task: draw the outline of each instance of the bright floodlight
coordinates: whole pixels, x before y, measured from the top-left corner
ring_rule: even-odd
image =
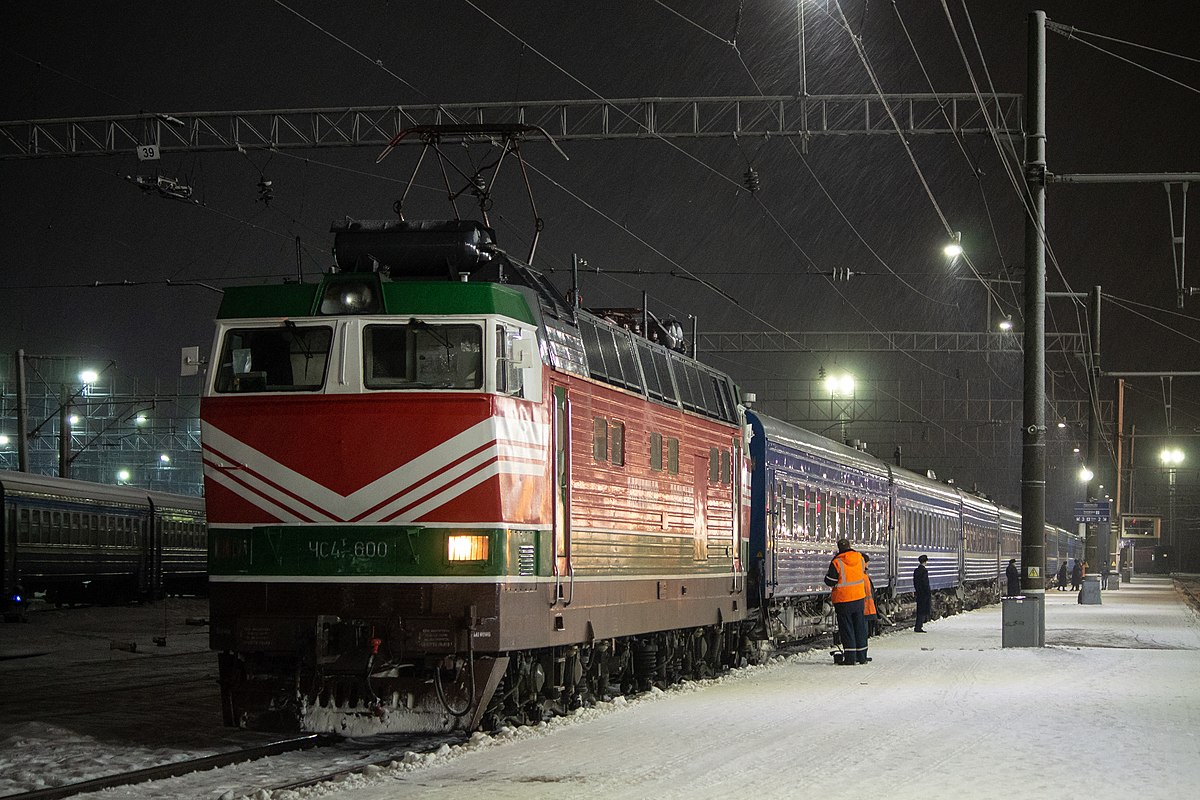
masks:
[[[159,461],[164,464],[170,463],[170,456],[164,453],[159,455]]]
[[[1094,476],[1094,473],[1087,467],[1085,466],[1080,469],[1079,474],[1079,479],[1083,482],[1090,482]]]
[[[1057,424],[1058,428],[1062,429],[1067,427],[1067,423],[1065,423],[1065,421],[1060,420]]]
[[[961,232],[955,232],[950,242],[944,248],[943,252],[947,257],[952,259],[958,257],[963,253],[963,249],[961,245]]]
[[[122,482],[126,482],[130,480],[131,474],[128,470],[122,468],[117,474],[118,480]]]
[[[140,413],[136,415],[134,422],[139,426],[147,424],[148,419],[145,414]]]
[[[10,438],[6,435],[0,434],[0,446],[7,446],[10,442]]]
[[[853,376],[848,374],[837,376],[831,375],[825,379],[825,389],[833,396],[851,396],[854,392],[855,384],[855,380]]]
[[[1013,330],[1013,324],[1011,316],[1005,316],[999,323],[999,329],[1006,332]]]
[[[68,424],[72,426],[78,425],[80,422],[80,417],[77,415],[70,415],[68,418]]]
[[[1184,460],[1185,456],[1182,450],[1178,448],[1166,448],[1160,452],[1160,459],[1165,465],[1170,466],[1181,464]]]
[[[97,371],[89,369],[80,372],[78,377],[81,383],[88,384],[94,383],[98,380],[99,376]]]

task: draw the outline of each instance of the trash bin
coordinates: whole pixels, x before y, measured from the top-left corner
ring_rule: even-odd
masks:
[[[1120,590],[1121,576],[1119,572],[1114,572],[1109,576],[1108,583],[1108,590]]]
[[[1120,568],[1120,580],[1126,583],[1131,583],[1132,573],[1132,568],[1127,566]]]
[[[1042,595],[1003,597],[1002,632],[1002,647],[1044,647],[1044,608]]]
[[[1084,577],[1082,587],[1079,596],[1079,604],[1102,604],[1101,587],[1101,576],[1097,575],[1088,575]]]

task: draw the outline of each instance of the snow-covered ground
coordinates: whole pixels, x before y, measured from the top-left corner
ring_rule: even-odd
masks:
[[[1200,783],[1200,624],[1166,579],[1139,578],[1094,606],[1076,605],[1074,593],[1048,593],[1045,649],[1002,648],[1000,606],[936,621],[924,636],[905,630],[871,641],[871,665],[836,668],[825,651],[816,651],[629,701],[619,700],[543,726],[506,731],[426,755],[398,753],[395,765],[304,790],[275,792],[272,799],[379,800],[397,798],[644,798],[863,798],[964,798],[1005,796],[1188,797]],[[286,780],[312,753],[278,757],[243,766],[92,795],[107,800],[160,797],[234,798]],[[0,741],[0,776],[19,766],[23,756],[12,736]],[[91,745],[96,760],[111,758],[118,745],[108,741]],[[89,744],[60,743],[86,757]],[[118,760],[158,757],[125,752]]]

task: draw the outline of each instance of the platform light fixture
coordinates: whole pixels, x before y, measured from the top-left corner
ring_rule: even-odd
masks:
[[[159,459],[160,463],[165,465],[170,463],[171,459],[169,455],[165,453],[159,455]]]
[[[0,434],[0,446],[7,446],[10,442],[10,437],[6,435]]]
[[[99,373],[93,369],[87,369],[80,372],[78,376],[80,382],[84,384],[94,384],[99,378]]]
[[[1013,324],[1011,315],[1007,315],[999,321],[998,326],[1001,331],[1005,332],[1009,332],[1013,330]]]
[[[1165,448],[1160,453],[1160,459],[1164,465],[1170,467],[1179,465],[1185,460],[1185,456],[1182,450],[1178,448]]]
[[[117,472],[117,480],[122,483],[126,483],[131,479],[131,474],[129,470],[125,469],[122,469]]]
[[[944,254],[951,259],[956,258],[964,253],[961,244],[961,232],[954,232],[950,241],[943,249]]]
[[[831,396],[840,396],[847,397],[853,395],[855,387],[855,380],[853,376],[849,374],[844,374],[840,375],[831,375],[825,378],[824,386]]]
[[[1083,466],[1079,472],[1079,478],[1081,482],[1088,483],[1094,478],[1094,474],[1087,466]]]

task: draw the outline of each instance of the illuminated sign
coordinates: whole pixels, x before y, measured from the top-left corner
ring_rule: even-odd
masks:
[[[1135,539],[1160,539],[1161,517],[1126,515],[1122,514],[1120,519],[1121,525],[1121,537]]]

